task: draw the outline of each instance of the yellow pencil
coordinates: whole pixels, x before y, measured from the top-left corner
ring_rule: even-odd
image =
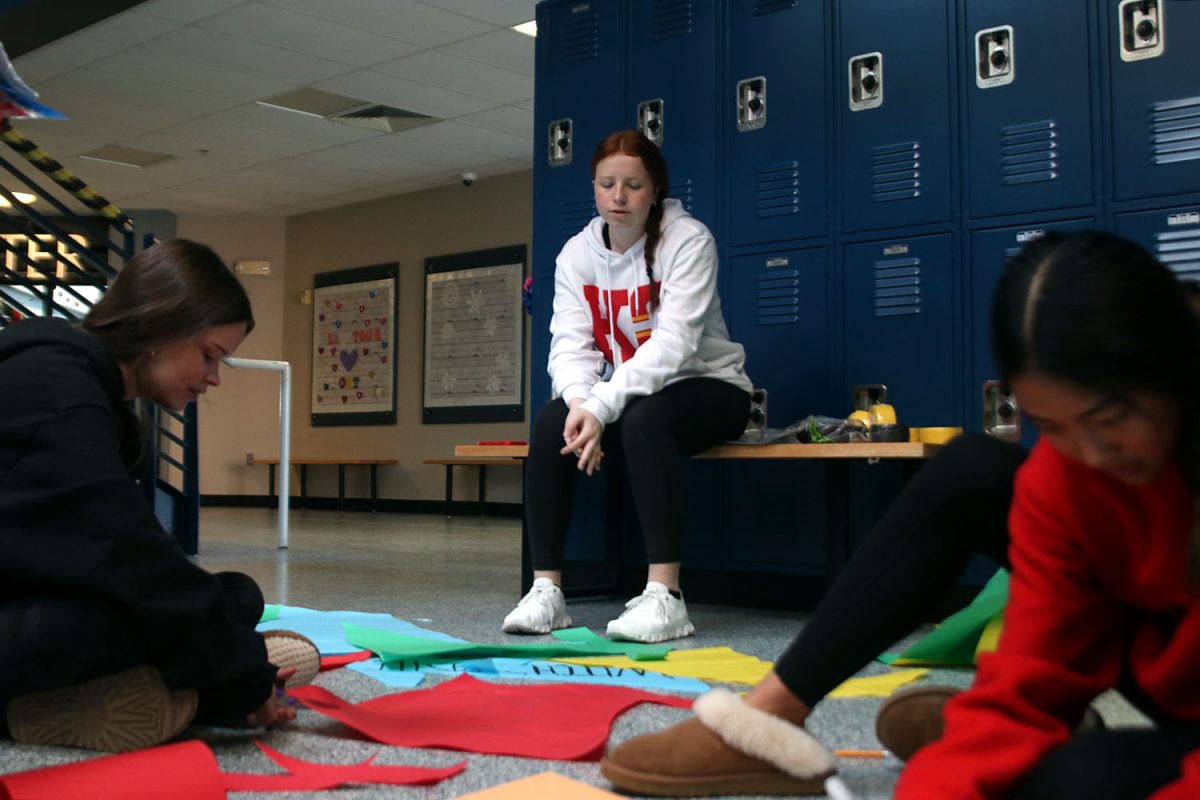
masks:
[[[841,749],[833,749],[834,755],[840,758],[886,758],[888,754],[885,750],[842,749]]]

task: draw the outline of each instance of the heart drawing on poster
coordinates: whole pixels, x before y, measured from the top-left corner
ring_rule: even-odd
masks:
[[[352,370],[358,359],[358,350],[342,350],[339,354],[339,359],[347,371]]]

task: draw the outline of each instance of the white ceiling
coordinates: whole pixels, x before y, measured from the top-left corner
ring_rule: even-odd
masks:
[[[68,120],[14,120],[15,127],[121,209],[160,209],[193,214],[285,216],[459,182],[463,171],[476,172],[480,179],[531,168],[533,144],[534,40],[508,27],[533,19],[536,0],[150,0],[14,59],[15,69],[45,103],[69,116]],[[438,117],[445,120],[394,134],[267,107],[254,102],[302,87],[311,87]],[[103,144],[167,153],[175,158],[142,169],[77,158]],[[14,152],[0,147],[6,160],[25,165]]]

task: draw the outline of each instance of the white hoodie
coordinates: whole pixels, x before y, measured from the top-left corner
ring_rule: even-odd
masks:
[[[717,253],[714,239],[705,225],[688,214],[677,199],[665,200],[661,236],[653,269],[655,281],[660,283],[659,304],[650,312],[643,236],[624,255],[611,252],[603,242],[603,218],[597,217],[565,244],[557,259],[548,369],[555,395],[567,400],[584,397],[583,407],[606,425],[618,419],[631,398],[653,394],[666,385],[686,378],[705,377],[723,380],[750,392],[753,386],[744,369],[744,348],[729,339],[717,291]],[[615,317],[615,331],[608,321]]]

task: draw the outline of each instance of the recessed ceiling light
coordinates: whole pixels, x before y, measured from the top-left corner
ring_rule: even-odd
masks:
[[[512,26],[511,29],[515,31],[535,38],[537,34],[537,27],[536,20],[531,20],[527,22]]]

